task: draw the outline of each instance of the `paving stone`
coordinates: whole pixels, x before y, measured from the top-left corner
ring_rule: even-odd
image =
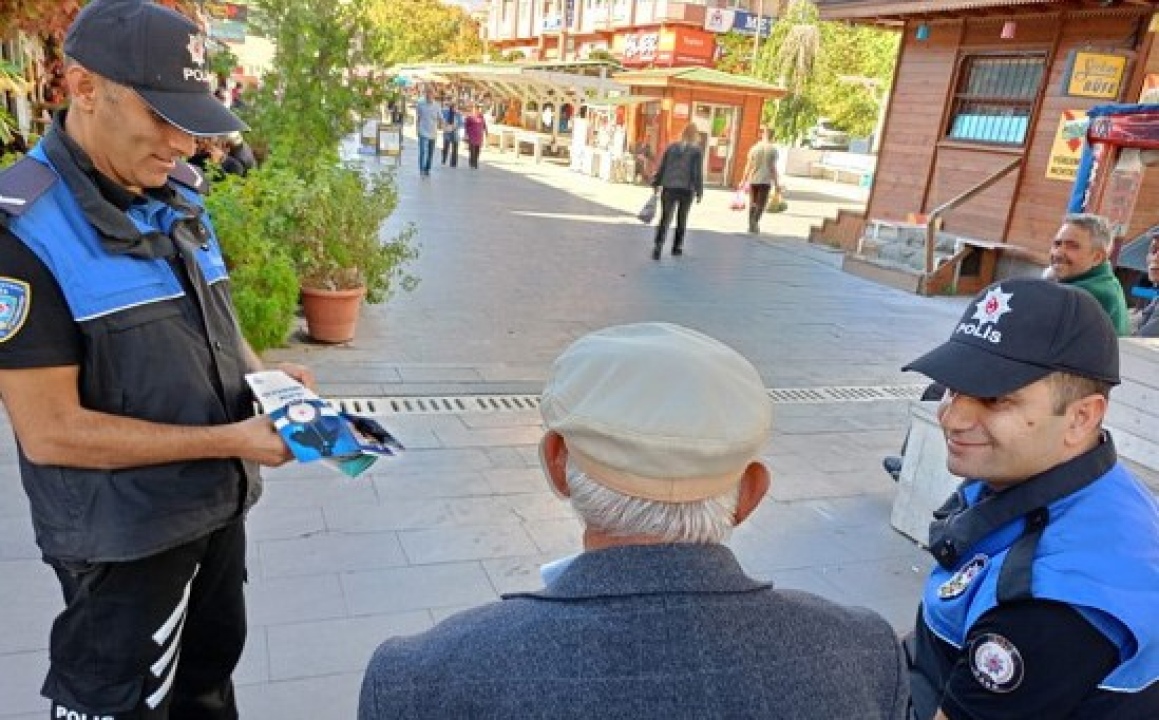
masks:
[[[341,580],[351,615],[381,615],[428,608],[467,606],[496,599],[497,595],[481,565],[476,562],[462,562],[342,573]]]
[[[423,609],[409,612],[383,615],[372,615],[313,622],[277,625],[267,628],[270,664],[270,680],[277,681],[363,671],[373,652],[381,642],[389,637],[414,634],[427,629],[433,625],[430,615]]]

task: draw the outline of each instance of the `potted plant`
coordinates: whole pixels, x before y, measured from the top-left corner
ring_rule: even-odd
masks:
[[[398,198],[392,174],[381,169],[360,167],[352,164],[316,164],[306,184],[309,188],[307,202],[303,205],[291,247],[297,267],[308,334],[316,341],[334,343],[347,342],[353,338],[362,301],[376,303],[385,301],[398,289],[409,291],[417,285],[417,278],[407,272],[405,264],[417,258],[418,250],[413,243],[414,227],[409,224],[393,237],[382,238],[382,225],[397,206]]]

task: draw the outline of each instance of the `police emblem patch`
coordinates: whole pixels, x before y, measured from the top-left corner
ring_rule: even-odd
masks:
[[[987,565],[988,557],[982,554],[978,554],[958,570],[948,580],[938,587],[937,596],[943,600],[955,598],[962,594]]]
[[[0,342],[5,342],[17,334],[27,319],[31,300],[31,288],[26,282],[6,277],[0,277]]]
[[[998,634],[988,633],[980,636],[971,643],[968,652],[970,669],[977,682],[989,691],[1003,694],[1011,692],[1020,686],[1024,673],[1023,661],[1017,648],[1006,638]]]

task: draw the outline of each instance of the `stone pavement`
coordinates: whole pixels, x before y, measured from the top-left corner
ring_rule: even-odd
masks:
[[[803,242],[808,225],[838,207],[856,207],[864,191],[820,181],[789,178],[789,213],[765,218],[763,236],[744,234],[745,214],[727,210],[728,190],[711,190],[693,212],[685,257],[650,260],[651,232],[633,217],[649,190],[582,177],[557,166],[487,150],[480,170],[436,168],[428,181],[418,178],[412,142],[399,170],[401,203],[389,226],[415,222],[424,251],[414,270],[423,280],[416,292],[365,310],[356,342],[331,348],[295,341],[266,359],[305,361],[317,370],[323,394],[338,398],[537,394],[552,360],[574,337],[609,324],[645,320],[676,321],[712,334],[750,356],[771,389],[883,386],[898,389],[898,399],[855,399],[853,393],[777,393],[776,436],[765,454],[775,474],[771,497],[730,543],[751,574],[878,610],[901,630],[910,624],[927,557],[887,524],[895,485],[880,469],[880,456],[897,450],[906,420],[905,397],[923,382],[897,368],[947,335],[964,302],[960,299],[914,297],[840,272],[837,257]],[[366,477],[349,481],[321,467],[294,465],[267,473],[267,488],[249,523],[249,641],[236,677],[243,719],[352,719],[363,665],[381,638],[423,630],[459,609],[493,600],[502,592],[537,586],[539,564],[578,549],[579,527],[541,481],[535,449],[541,431],[536,411],[527,408],[486,412],[407,413],[382,416],[410,449],[402,457],[383,460]],[[16,470],[15,452],[6,426],[0,434],[0,719],[38,720],[47,714],[37,692],[47,663],[46,632],[60,602],[52,575],[38,559]]]

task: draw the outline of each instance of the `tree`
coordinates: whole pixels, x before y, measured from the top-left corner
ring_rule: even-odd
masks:
[[[251,5],[253,23],[277,45],[272,69],[265,77],[255,99],[243,113],[255,132],[257,144],[268,146],[271,161],[300,165],[311,159],[324,165],[337,162],[339,140],[354,130],[357,120],[376,111],[385,99],[388,88],[384,78],[376,76],[371,50],[380,40],[361,3],[334,2],[330,0],[255,0]]]
[[[444,4],[438,0],[366,0],[367,16],[377,31],[378,45],[372,50],[379,62],[385,65],[422,61],[467,62],[480,60],[484,51],[478,25],[462,7]]]
[[[811,0],[791,0],[762,50],[758,63],[758,76],[769,82],[782,85],[790,92],[778,102],[773,125],[778,137],[790,142],[800,139],[819,117],[829,118],[835,125],[855,135],[868,135],[874,132],[880,106],[887,94],[896,58],[899,39],[896,32],[819,20],[817,9]]]

